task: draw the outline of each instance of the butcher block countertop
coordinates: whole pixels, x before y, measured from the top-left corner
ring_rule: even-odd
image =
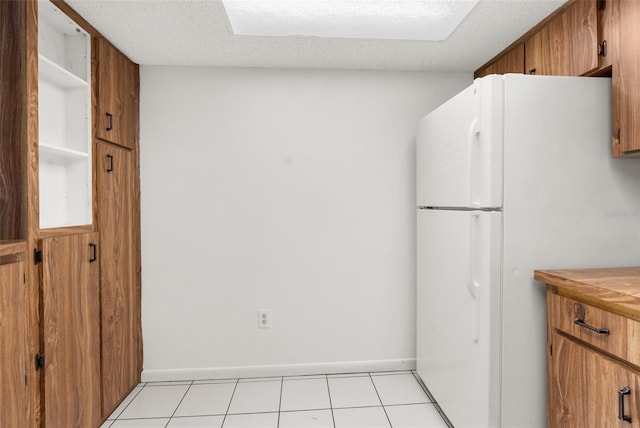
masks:
[[[623,268],[580,269],[572,270],[535,270],[534,278],[545,283],[550,290],[562,296],[576,300],[640,321],[640,267]]]

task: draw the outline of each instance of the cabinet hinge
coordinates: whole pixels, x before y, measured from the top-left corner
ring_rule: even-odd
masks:
[[[38,264],[38,263],[42,262],[43,258],[42,251],[37,249],[35,249],[34,252],[34,264]]]
[[[605,10],[606,8],[606,0],[598,0],[597,3],[597,10]]]
[[[607,44],[606,40],[599,44],[598,45],[598,53],[597,51],[598,56],[603,56],[604,58],[607,54]]]
[[[35,357],[35,366],[36,370],[38,370],[45,367],[45,359],[43,355],[37,354]]]

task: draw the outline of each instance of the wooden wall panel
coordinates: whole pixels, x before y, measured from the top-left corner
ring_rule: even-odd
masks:
[[[26,48],[26,2],[0,1],[0,43],[2,55],[0,55],[0,218],[0,239],[26,239],[26,174],[24,166],[26,151],[25,145],[26,133]]]

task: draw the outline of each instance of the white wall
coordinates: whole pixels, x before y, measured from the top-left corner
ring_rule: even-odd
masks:
[[[141,67],[141,139],[144,379],[257,375],[409,367],[415,365],[415,250],[414,175],[415,126],[422,116],[472,82],[472,74],[190,68],[147,66]],[[272,310],[272,329],[258,329],[258,308]]]

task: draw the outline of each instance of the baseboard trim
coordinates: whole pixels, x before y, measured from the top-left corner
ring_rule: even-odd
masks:
[[[362,361],[320,363],[275,365],[249,366],[198,368],[168,369],[142,370],[142,382],[144,382],[218,379],[293,376],[297,376],[321,374],[333,374],[367,372],[375,372],[409,370],[416,370],[416,358],[409,359]]]

